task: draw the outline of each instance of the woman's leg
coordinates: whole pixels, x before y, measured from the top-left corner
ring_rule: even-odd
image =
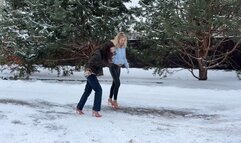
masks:
[[[93,75],[93,74],[88,77],[89,79],[89,83],[92,88],[95,92],[94,101],[93,110],[96,111],[100,111],[101,109],[102,92],[102,89],[100,84],[96,76],[97,75]]]
[[[112,98],[114,94],[114,100],[117,100],[118,91],[120,86],[120,78],[119,80],[120,76],[120,67],[116,65],[112,64],[114,65],[111,65],[110,70],[111,75],[113,79],[112,86],[111,86],[109,98],[112,99]]]
[[[118,93],[120,85],[120,76],[121,68],[119,67],[117,67],[115,71],[116,73],[114,74],[116,74],[113,81],[115,82],[114,93],[114,100],[117,100]]]
[[[115,68],[113,64],[109,67],[109,70],[111,74],[113,80],[112,83],[110,90],[109,99],[112,99],[113,97],[115,84],[114,79],[115,74],[116,76],[115,72]]]
[[[90,86],[89,81],[87,77],[87,82],[85,88],[85,90],[78,104],[77,103],[77,108],[78,110],[82,110],[88,98],[91,93],[92,89],[91,84]]]

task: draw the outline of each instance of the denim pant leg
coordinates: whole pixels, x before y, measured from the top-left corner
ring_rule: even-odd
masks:
[[[87,78],[86,87],[85,85],[85,90],[78,104],[77,103],[77,108],[80,110],[82,110],[88,98],[91,93],[92,89],[91,84],[90,86],[89,82]]]
[[[96,76],[97,75],[92,75],[94,74],[90,75],[87,79],[90,85],[95,92],[94,101],[93,110],[96,111],[100,111],[101,109],[102,92],[102,89],[100,84]]]

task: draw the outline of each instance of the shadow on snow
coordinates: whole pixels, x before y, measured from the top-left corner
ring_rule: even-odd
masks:
[[[108,106],[102,106],[102,112],[118,112],[127,114],[131,115],[142,116],[151,116],[156,117],[175,118],[179,117],[188,118],[199,118],[207,120],[210,120],[217,117],[217,115],[199,114],[192,112],[179,110],[171,109],[159,108],[161,109],[146,107],[121,107],[121,109],[115,110]],[[21,100],[7,99],[0,99],[0,104],[10,104],[18,106],[26,106],[32,108],[37,109],[37,111],[42,113],[49,114],[49,116],[51,116],[51,119],[57,118],[61,116],[70,115],[72,115],[74,111],[75,105],[76,104],[68,104],[64,105],[50,102],[41,100],[37,100],[30,102],[25,101]],[[92,107],[90,105],[86,105],[84,109],[91,110]],[[55,116],[50,115],[51,114],[55,114]],[[0,115],[1,113],[3,111],[0,111]],[[57,109],[54,108],[59,108]]]

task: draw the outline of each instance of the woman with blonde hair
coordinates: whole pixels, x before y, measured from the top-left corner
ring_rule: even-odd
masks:
[[[129,73],[129,64],[126,58],[127,36],[126,38],[126,36],[123,32],[119,32],[112,41],[114,43],[115,47],[115,53],[113,57],[112,63],[109,68],[109,70],[113,79],[112,85],[110,89],[109,99],[108,100],[108,104],[112,106],[113,109],[119,109],[118,103],[117,102],[117,98],[120,85],[120,79],[121,67],[123,67],[127,68],[127,72]]]

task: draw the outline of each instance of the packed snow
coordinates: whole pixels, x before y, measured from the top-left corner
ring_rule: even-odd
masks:
[[[199,81],[193,77],[187,70],[173,69],[169,70],[177,71],[165,78],[161,79],[157,76],[152,74],[154,70],[147,70],[131,68],[129,75],[124,68],[121,72],[121,85],[118,98],[120,109],[114,110],[108,106],[107,102],[109,91],[111,84],[111,77],[107,68],[104,68],[104,76],[99,78],[103,90],[102,103],[101,118],[91,117],[94,91],[90,96],[83,110],[85,114],[81,116],[75,113],[75,107],[79,100],[84,90],[85,84],[85,79],[82,72],[74,72],[74,75],[65,77],[61,76],[57,76],[56,72],[49,72],[48,70],[40,69],[41,72],[32,74],[29,80],[4,80],[0,79],[0,142],[3,143],[241,143],[241,81],[236,77],[236,73],[233,71],[214,70],[209,72],[207,81]]]

